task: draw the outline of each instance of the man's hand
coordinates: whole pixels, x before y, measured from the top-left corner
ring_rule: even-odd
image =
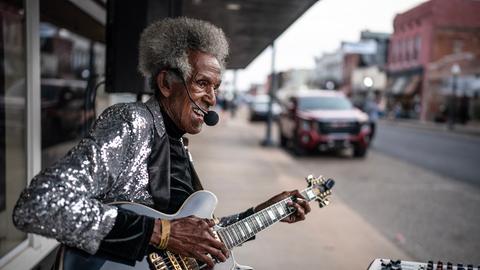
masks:
[[[274,196],[265,202],[255,207],[253,211],[257,212],[270,206],[288,197],[293,196],[297,198],[296,202],[289,203],[286,205],[294,207],[296,211],[292,214],[282,220],[282,222],[293,223],[304,220],[305,219],[305,215],[309,213],[311,209],[308,203],[300,193],[297,189],[292,191],[285,191],[279,194]]]
[[[206,254],[209,254],[213,257],[222,262],[226,261],[228,257],[228,250],[223,243],[215,239],[212,229],[211,229],[215,224],[213,220],[199,218],[192,216],[171,220],[171,225],[170,236],[167,247],[167,250],[179,255],[188,257],[192,257],[206,263],[210,268],[214,268],[214,261]],[[154,229],[154,235],[152,235],[152,241],[153,240],[157,230]]]

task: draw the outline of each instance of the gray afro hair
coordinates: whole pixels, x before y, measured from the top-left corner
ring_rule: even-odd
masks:
[[[176,18],[169,18],[158,21],[148,26],[141,35],[139,46],[139,64],[138,69],[144,76],[152,78],[163,69],[168,68],[179,69],[186,80],[191,74],[191,67],[188,60],[188,53],[190,50],[203,52],[214,56],[219,62],[223,69],[228,55],[229,46],[224,33],[221,29],[208,22],[196,19],[181,17]]]

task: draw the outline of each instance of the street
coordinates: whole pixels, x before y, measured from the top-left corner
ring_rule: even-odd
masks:
[[[346,155],[311,155],[299,158],[278,147],[264,148],[259,145],[265,134],[265,125],[261,123],[248,123],[242,112],[235,119],[225,119],[216,127],[204,127],[204,131],[198,136],[191,136],[191,149],[197,169],[206,189],[213,191],[220,198],[216,215],[222,216],[242,211],[267,199],[280,191],[305,188],[304,177],[309,174],[321,174],[336,179],[331,205],[320,210],[314,203],[306,221],[292,225],[279,224],[259,234],[256,240],[246,243],[234,253],[238,262],[260,269],[366,269],[372,260],[378,257],[424,261],[433,260],[451,261],[455,263],[480,263],[480,216],[478,212],[480,205],[479,187],[467,179],[457,179],[416,162],[412,157],[422,158],[416,151],[405,157],[393,156],[394,148],[385,150],[392,133],[398,136],[403,132],[413,134],[411,130],[394,130],[380,125],[377,140],[366,159],[353,159]],[[434,152],[430,154],[425,153],[423,157],[439,156]],[[276,142],[277,136],[275,127],[272,135]],[[400,149],[405,149],[405,145],[392,145]],[[478,147],[478,142],[472,139],[473,147]],[[411,143],[415,141],[415,137],[410,137]]]
[[[480,160],[480,138],[466,135],[452,134],[444,132],[437,132],[429,130],[420,130],[409,127],[395,125],[389,122],[381,122],[378,134],[374,143],[374,149],[380,152],[400,159],[449,177],[458,180],[480,186],[480,181],[478,163]]]

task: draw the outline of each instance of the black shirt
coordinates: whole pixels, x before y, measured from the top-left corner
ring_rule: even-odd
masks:
[[[170,152],[170,200],[167,212],[167,214],[173,214],[181,207],[183,203],[194,191],[192,180],[192,174],[190,165],[189,156],[184,146],[181,137],[186,134],[177,127],[164,111],[162,111],[166,132],[169,136]]]
[[[116,256],[125,260],[133,261],[142,259],[148,246],[153,231],[154,223],[154,218],[138,215],[132,212],[122,209],[118,209],[118,214],[112,229],[106,237],[102,241],[99,249],[99,253],[104,253]],[[169,136],[170,152],[170,171],[171,191],[169,204],[167,214],[175,213],[181,207],[183,203],[194,191],[192,183],[192,174],[189,160],[189,156],[184,146],[181,137],[186,133],[179,129],[166,113],[162,109],[162,113],[167,135]]]

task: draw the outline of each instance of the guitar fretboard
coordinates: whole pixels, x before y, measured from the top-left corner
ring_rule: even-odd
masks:
[[[294,197],[289,197],[268,207],[254,214],[231,225],[216,231],[219,235],[228,249],[231,249],[241,244],[254,236],[259,232],[265,229],[283,219],[293,213],[296,210],[286,204],[293,201]],[[316,196],[310,187],[301,192],[301,194],[308,202],[316,198]]]

